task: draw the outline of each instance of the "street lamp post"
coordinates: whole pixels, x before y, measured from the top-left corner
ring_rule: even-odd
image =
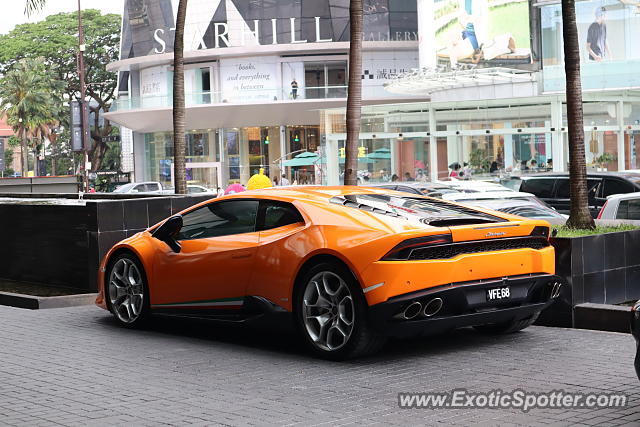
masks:
[[[88,170],[87,168],[89,163],[88,158],[89,142],[88,140],[89,132],[88,113],[86,99],[85,69],[84,64],[84,53],[86,46],[85,47],[84,32],[82,23],[81,0],[78,0],[78,28],[79,42],[78,65],[80,92],[81,117],[82,129],[82,146],[84,166],[83,167],[84,174],[83,179],[83,187],[85,192],[89,192],[88,175]]]

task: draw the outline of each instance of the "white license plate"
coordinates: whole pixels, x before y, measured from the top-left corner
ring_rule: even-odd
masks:
[[[510,286],[505,286],[507,287],[494,288],[486,290],[486,295],[487,301],[505,300],[510,298]]]

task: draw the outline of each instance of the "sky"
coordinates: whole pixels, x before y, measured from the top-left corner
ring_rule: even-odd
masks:
[[[28,19],[24,13],[25,0],[0,0],[0,34],[5,34],[12,30],[18,24],[29,22],[35,22],[45,20],[46,16],[62,12],[70,12],[77,11],[77,0],[47,0],[47,4],[40,13],[34,14]],[[123,11],[124,0],[81,0],[81,5],[83,9],[87,9],[91,8],[100,10],[104,13],[116,13],[121,15]]]

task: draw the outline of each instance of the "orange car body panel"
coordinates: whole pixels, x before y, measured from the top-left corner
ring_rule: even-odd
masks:
[[[369,306],[383,302],[394,296],[430,287],[474,280],[534,273],[555,274],[554,248],[550,246],[540,250],[522,249],[465,254],[451,259],[420,261],[379,261],[383,256],[399,243],[407,239],[437,234],[450,233],[454,242],[489,239],[488,234],[503,237],[528,236],[536,225],[550,227],[546,221],[526,219],[492,211],[476,209],[505,219],[504,223],[442,227],[434,227],[400,218],[389,217],[329,202],[330,197],[353,194],[385,194],[408,195],[388,190],[359,187],[307,187],[291,189],[271,189],[240,193],[201,203],[182,212],[187,212],[207,203],[237,198],[268,199],[292,203],[301,213],[306,222],[258,232],[182,242],[182,251],[176,255],[165,243],[151,237],[152,227],[115,245],[102,260],[98,277],[99,294],[96,304],[107,309],[104,294],[107,262],[117,250],[132,250],[142,262],[150,288],[151,306],[174,303],[239,298],[249,295],[263,297],[291,312],[294,283],[304,263],[315,255],[326,254],[339,258],[349,267],[363,289],[384,284],[364,293]]]

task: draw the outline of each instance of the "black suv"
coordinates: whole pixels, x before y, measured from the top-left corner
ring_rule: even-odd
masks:
[[[601,208],[605,203],[609,195],[622,194],[640,191],[640,174],[608,172],[602,173],[587,173],[587,181],[589,200],[589,209],[592,216],[596,218]],[[569,214],[570,208],[570,189],[568,173],[549,173],[522,177],[519,191],[531,193],[546,202],[560,213]]]

